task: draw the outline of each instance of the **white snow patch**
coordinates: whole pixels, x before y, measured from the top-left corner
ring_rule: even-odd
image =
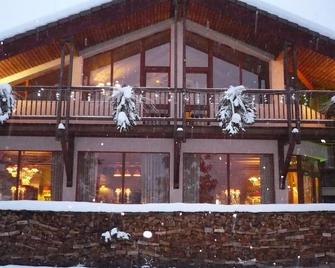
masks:
[[[63,123],[59,123],[58,125],[58,129],[63,130],[65,129],[65,125]]]
[[[292,133],[299,133],[299,130],[297,128],[293,128],[292,131]]]
[[[2,20],[7,23],[2,23],[0,33],[0,41],[13,36],[36,28],[69,16],[105,3],[113,1],[114,0],[47,0],[49,1],[41,0],[31,0],[27,1],[17,0],[13,0],[9,1],[1,1],[1,6]]]
[[[335,9],[335,1],[331,0],[304,0],[302,5],[302,1],[282,0],[278,1],[270,0],[239,0],[241,1],[282,18],[306,28],[324,35],[329,37],[335,40],[335,31],[332,27],[334,19],[333,18],[333,13],[330,11]]]
[[[16,210],[39,211],[52,211],[75,212],[97,212],[118,213],[139,212],[137,213],[154,212],[233,212],[249,212],[253,213],[266,212],[287,212],[322,211],[335,211],[335,203],[305,204],[270,204],[248,205],[227,205],[188,203],[161,203],[139,204],[115,204],[99,203],[81,202],[59,201],[23,201],[0,201],[0,210]]]
[[[117,227],[116,227],[109,231],[107,231],[101,234],[102,238],[103,236],[106,243],[110,241],[112,241],[112,237],[114,237],[120,240],[129,240],[130,238],[130,234],[123,231],[119,231]]]

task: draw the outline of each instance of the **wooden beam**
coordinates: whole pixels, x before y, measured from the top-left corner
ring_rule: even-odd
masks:
[[[280,189],[285,189],[286,183],[286,179],[289,168],[290,163],[294,150],[296,142],[296,138],[294,134],[293,134],[289,142],[289,146],[286,154],[284,163],[282,167],[282,170],[280,170]]]
[[[149,26],[112,39],[98,44],[79,51],[79,55],[85,58],[90,57],[103,52],[111,50],[124,45],[141,39],[163,31],[169,29],[173,22],[172,18]]]
[[[186,20],[186,30],[190,31],[204,37],[212,40],[226,45],[230,47],[246,54],[251,55],[260,59],[268,62],[271,60],[276,59],[274,55],[246,43],[224,34],[220,33],[202,25],[194,22],[190,20]]]
[[[65,137],[65,135],[61,135],[60,139],[62,150],[63,159],[66,173],[67,180],[66,181],[66,186],[68,187],[72,187],[73,185],[73,178],[74,150],[74,138],[72,137]]]
[[[12,83],[14,82],[19,83],[25,80],[34,78],[42,75],[49,71],[55,70],[59,68],[61,63],[61,62],[60,58],[53,60],[34,67],[25,70],[6,77],[0,79],[0,83]],[[65,65],[68,65],[69,61],[69,57],[67,55],[65,58]]]
[[[145,11],[152,7],[168,0],[142,0],[140,5],[136,0],[116,0],[104,5],[96,7],[92,9],[62,19],[56,22],[48,24],[47,26],[42,26],[31,31],[3,40],[2,47],[0,51],[0,60],[8,58],[14,55],[41,45],[50,43],[67,38],[86,31],[95,27],[103,27],[107,24],[115,23],[128,16],[130,9],[133,14],[141,11]]]
[[[181,141],[177,139],[175,139],[174,144],[174,171],[173,188],[175,189],[179,189],[180,187],[180,178],[179,173],[180,165],[181,147]]]

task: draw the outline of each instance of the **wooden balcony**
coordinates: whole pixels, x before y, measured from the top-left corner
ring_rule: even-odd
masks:
[[[69,119],[70,124],[80,124],[84,123],[95,124],[112,124],[112,107],[111,88],[85,87],[74,87],[60,90],[55,87],[15,87],[14,91],[17,99],[16,110],[8,123],[56,123],[58,115],[62,120]],[[137,99],[137,106],[141,119],[139,124],[148,125],[163,125],[172,124],[196,126],[218,126],[215,116],[218,109],[219,102],[225,90],[221,89],[180,89],[176,91],[172,88],[134,88]],[[330,127],[333,122],[333,118],[327,118],[326,114],[321,112],[319,106],[320,100],[328,100],[334,93],[333,91],[321,90],[305,90],[290,92],[282,90],[260,89],[250,89],[245,92],[255,101],[257,112],[256,124],[252,127],[262,126],[271,127],[286,127],[289,119],[290,121],[301,120],[301,127]],[[297,108],[294,101],[296,97],[299,103]]]

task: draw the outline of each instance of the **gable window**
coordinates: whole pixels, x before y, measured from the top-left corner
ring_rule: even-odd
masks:
[[[170,34],[168,30],[125,45],[114,49],[91,57],[84,60],[84,73],[83,84],[93,86],[109,86],[115,84],[117,80],[121,85],[130,85],[134,87],[142,86],[155,87],[168,87],[170,84],[169,78],[170,68]]]
[[[185,49],[186,55],[186,87],[193,88],[212,88],[226,88],[232,85],[232,86],[243,85],[248,88],[258,89],[259,88],[268,88],[269,86],[268,78],[269,74],[269,70],[268,63],[251,56],[235,50],[227,46],[210,40],[190,32],[186,32],[186,45]],[[202,76],[194,75],[195,74],[202,74]]]
[[[136,86],[140,86],[140,54],[136,54],[136,55],[131,56],[113,63],[113,83],[114,85],[117,81],[122,85],[130,85],[136,87]]]

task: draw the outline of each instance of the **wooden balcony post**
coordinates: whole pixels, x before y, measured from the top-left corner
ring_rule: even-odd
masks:
[[[287,110],[288,132],[288,144],[289,144],[284,163],[281,167],[280,174],[280,182],[279,184],[281,189],[285,189],[286,182],[286,178],[288,171],[290,162],[295,148],[295,144],[300,143],[300,119],[299,100],[299,96],[296,91],[297,83],[297,63],[296,48],[294,44],[285,41],[284,48],[284,73],[285,89]],[[292,119],[292,104],[294,105],[295,127],[294,132],[292,126],[293,121]]]
[[[72,74],[74,54],[74,47],[72,41],[62,41],[61,57],[61,61],[59,81],[57,109],[57,117],[56,134],[56,138],[60,140],[61,144],[64,163],[67,180],[66,187],[72,187],[73,183],[73,177],[74,142],[74,138],[70,137],[69,128],[71,92],[72,78]],[[66,49],[68,49],[70,58],[67,81],[64,82],[64,77],[65,57]],[[63,114],[63,110],[65,113],[65,128],[61,128],[59,124],[61,123]],[[67,88],[65,92],[63,88],[63,85]],[[65,105],[62,107],[63,100]]]
[[[66,47],[65,42],[62,42],[61,45],[61,56],[60,60],[61,60],[60,68],[59,83],[57,93],[58,93],[57,106],[57,127],[60,122],[61,122],[62,110],[62,94],[63,78],[64,74],[65,56],[65,49]]]

